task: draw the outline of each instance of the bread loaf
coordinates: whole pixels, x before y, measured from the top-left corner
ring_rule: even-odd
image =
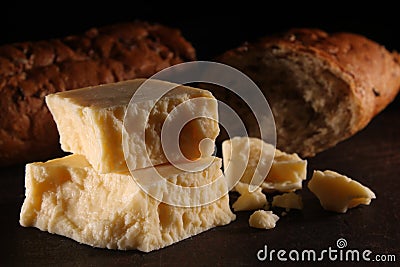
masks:
[[[59,138],[55,124],[44,102],[45,95],[61,91],[130,79],[141,77],[148,77],[160,70],[174,64],[195,59],[195,49],[183,38],[178,30],[155,24],[150,24],[142,22],[134,22],[92,29],[80,36],[70,36],[65,38],[46,41],[19,43],[0,46],[0,166],[26,162],[43,160],[60,153]]]
[[[265,38],[253,43],[247,43],[240,47],[226,52],[218,58],[219,61],[237,68],[249,76],[260,87],[270,104],[275,120],[277,131],[277,147],[289,153],[299,153],[304,157],[313,155],[328,148],[353,135],[367,125],[370,120],[393,100],[400,88],[400,71],[399,58],[396,53],[391,53],[382,46],[362,36],[349,33],[341,33],[329,34],[323,31],[315,29],[293,29],[286,33]],[[245,112],[249,112],[244,108],[240,108],[236,103],[236,107],[246,119],[244,121],[251,135],[257,136],[258,131],[257,124]],[[213,92],[216,97],[235,105],[236,101],[232,95],[218,89]]]

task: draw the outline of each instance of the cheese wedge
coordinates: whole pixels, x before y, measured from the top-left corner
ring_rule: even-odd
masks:
[[[296,154],[288,154],[276,149],[271,145],[266,143],[261,139],[249,137],[235,137],[231,139],[224,141],[222,145],[222,150],[224,165],[224,170],[227,180],[232,183],[240,179],[242,183],[253,184],[260,185],[264,191],[273,191],[290,192],[302,188],[302,181],[306,179],[307,160],[303,160]]]
[[[320,201],[322,207],[327,210],[341,213],[345,213],[350,208],[358,206],[362,204],[369,205],[372,199],[376,198],[375,194],[369,188],[350,178],[333,171],[325,170],[327,171],[314,171],[313,175],[308,184],[308,188],[315,194]]]
[[[46,102],[53,116],[60,134],[60,141],[62,150],[76,154],[84,155],[96,171],[103,173],[127,170],[123,147],[129,164],[129,169],[133,170],[170,162],[175,162],[187,159],[191,160],[212,155],[214,151],[214,142],[219,133],[217,102],[210,92],[186,86],[179,86],[175,84],[157,80],[137,79],[133,80],[62,92],[46,96]],[[169,131],[164,132],[163,139],[161,137],[164,124],[169,124]],[[168,147],[168,151],[163,147],[177,143],[173,148]],[[135,94],[134,100],[130,101]]]
[[[77,155],[73,155],[53,160],[43,163],[33,163],[26,166],[25,184],[26,188],[26,197],[20,213],[20,225],[25,226],[33,226],[45,231],[65,236],[82,243],[97,247],[122,250],[135,249],[147,252],[164,247],[207,230],[216,226],[228,224],[235,219],[235,215],[230,211],[228,194],[209,204],[192,208],[176,207],[165,204],[144,193],[135,181],[129,172],[100,174],[95,171],[83,156]],[[179,170],[168,164],[157,166],[156,170],[169,182],[186,187],[193,187],[208,184],[221,176],[221,159],[215,158],[211,165],[202,171],[186,172]],[[227,191],[226,184],[220,184],[212,190],[222,192]],[[162,190],[156,183],[155,190]],[[145,179],[151,180],[152,176]]]

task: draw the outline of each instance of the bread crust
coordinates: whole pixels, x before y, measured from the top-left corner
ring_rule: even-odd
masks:
[[[360,35],[349,33],[336,33],[330,34],[318,29],[292,29],[285,33],[264,38],[254,43],[246,43],[240,47],[226,52],[217,59],[221,62],[236,67],[245,73],[249,72],[244,63],[250,55],[258,54],[261,56],[267,51],[279,50],[279,56],[302,54],[320,60],[340,80],[344,81],[349,89],[348,95],[351,100],[351,121],[349,127],[335,140],[330,140],[326,146],[310,148],[302,147],[295,151],[288,151],[299,153],[303,156],[312,156],[316,153],[326,149],[351,136],[366,126],[374,116],[387,106],[399,92],[400,84],[400,72],[399,57],[395,52],[391,53],[382,46]],[[258,72],[264,71],[261,66]],[[266,87],[261,90],[268,90]]]
[[[16,43],[0,46],[0,166],[46,159],[61,153],[58,141],[59,136],[54,122],[45,104],[44,97],[48,94],[67,90],[142,77],[148,77],[160,70],[175,64],[195,59],[195,51],[191,44],[182,37],[180,31],[157,24],[136,21],[132,22],[91,29],[82,35],[44,41]]]

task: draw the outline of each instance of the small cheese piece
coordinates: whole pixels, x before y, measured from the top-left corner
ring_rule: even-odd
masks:
[[[261,186],[265,191],[270,191],[291,192],[302,188],[302,181],[307,179],[307,161],[300,158],[296,153],[292,154],[288,154],[277,149],[276,149],[272,165],[267,177],[264,182]]]
[[[125,146],[130,171],[137,169],[175,161],[181,161],[185,157],[191,160],[212,155],[214,151],[214,140],[219,134],[217,102],[209,91],[183,86],[157,80],[137,79],[133,80],[62,92],[46,96],[46,102],[53,116],[60,134],[60,142],[63,150],[71,153],[84,155],[96,171],[103,173],[127,170],[123,147]],[[165,126],[164,122],[169,122],[170,131],[183,129],[175,134],[166,132],[161,140],[161,129]],[[163,146],[176,143],[175,151],[169,151],[168,160]],[[130,103],[131,98],[135,94],[134,100]],[[180,123],[184,125],[173,125]]]
[[[249,225],[252,227],[262,229],[270,229],[275,228],[276,224],[276,223],[279,219],[279,217],[271,211],[259,210],[257,211],[256,211],[250,216],[249,221]]]
[[[240,175],[240,181],[249,184],[253,181],[262,181],[261,186],[264,191],[273,191],[290,192],[302,188],[302,181],[306,179],[307,160],[303,160],[296,154],[288,154],[276,149],[271,145],[266,143],[261,139],[249,137],[235,137],[231,139],[224,141],[222,145],[222,149],[224,165],[224,171],[228,181],[235,181]],[[270,167],[269,172],[265,172],[265,169]]]
[[[376,198],[375,194],[368,188],[358,182],[338,173],[327,170],[325,171],[314,171],[312,178],[308,183],[308,187],[318,198],[323,208],[330,211],[334,211],[340,213],[345,213],[350,208],[356,207],[361,204],[368,205],[370,204],[371,200]]]
[[[272,206],[274,207],[278,207],[285,208],[288,210],[287,211],[291,209],[299,209],[299,210],[303,209],[303,204],[301,196],[293,192],[288,192],[290,193],[285,193],[281,195],[277,195],[273,197]]]
[[[207,230],[213,227],[230,223],[235,217],[230,208],[227,194],[221,198],[207,205],[189,208],[169,206],[145,194],[138,186],[129,172],[100,174],[93,169],[83,156],[77,155],[72,155],[59,159],[52,160],[44,163],[34,163],[26,165],[26,175],[25,179],[26,197],[20,213],[20,225],[25,226],[34,226],[41,230],[66,236],[82,243],[96,247],[125,250],[130,249],[136,249],[147,252],[164,247]],[[157,170],[169,181],[184,186],[193,186],[207,184],[211,182],[221,175],[221,160],[217,159],[203,171],[193,172],[185,172],[178,170],[171,165],[165,165],[157,166]],[[214,190],[227,190],[225,183],[225,188],[217,188]]]
[[[259,209],[264,207],[269,204],[268,203],[266,197],[262,192],[262,188],[258,188],[250,193],[249,189],[249,185],[244,183],[239,182],[236,186],[236,190],[241,194],[237,200],[236,200],[232,206],[235,212],[236,211],[254,210]]]

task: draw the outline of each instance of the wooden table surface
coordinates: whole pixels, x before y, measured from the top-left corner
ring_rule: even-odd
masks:
[[[24,197],[24,166],[0,169],[0,205],[1,257],[0,264],[45,266],[49,265],[70,266],[176,266],[228,266],[267,265],[269,261],[259,262],[256,253],[266,245],[271,249],[299,250],[312,249],[319,252],[330,247],[336,250],[338,238],[344,238],[347,242],[347,248],[362,251],[368,249],[372,251],[370,259],[379,254],[393,254],[400,262],[400,235],[399,226],[400,214],[399,210],[400,202],[399,194],[400,188],[400,98],[397,98],[389,107],[380,114],[362,131],[350,139],[308,160],[308,178],[314,169],[331,169],[355,178],[369,187],[376,193],[377,199],[369,206],[363,206],[350,210],[345,214],[337,214],[325,211],[320,206],[318,201],[305,186],[301,192],[305,208],[301,211],[291,211],[279,220],[275,229],[262,231],[248,227],[248,219],[250,212],[237,212],[237,220],[229,225],[213,229],[163,249],[146,254],[136,251],[116,251],[94,248],[80,244],[67,238],[47,233],[34,228],[24,228],[19,225],[19,213]],[[271,262],[275,265],[281,263],[275,256]],[[332,262],[328,260],[322,263],[340,264],[340,261]],[[387,263],[383,266],[389,266],[395,263]],[[300,262],[300,264],[308,264],[311,262]],[[356,262],[345,262],[352,265]]]

